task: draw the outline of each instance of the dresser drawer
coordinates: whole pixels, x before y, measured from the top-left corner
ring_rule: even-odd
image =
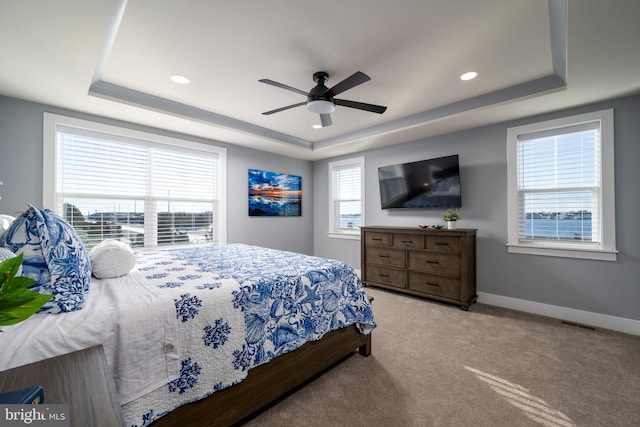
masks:
[[[426,241],[426,249],[432,251],[450,253],[457,253],[461,252],[461,239],[457,237],[451,236],[427,236]]]
[[[365,281],[369,282],[369,281],[405,289],[405,274],[404,270],[381,266],[367,264],[365,268]]]
[[[392,242],[392,234],[388,233],[378,232],[365,232],[365,244],[373,246],[391,246]]]
[[[422,272],[410,271],[408,275],[408,289],[436,296],[441,296],[456,299],[460,299],[460,281],[456,279],[440,276],[427,274]]]
[[[408,268],[414,270],[420,270],[426,272],[450,275],[458,277],[460,273],[460,257],[456,254],[449,254],[437,252],[421,251],[408,251]]]
[[[396,249],[377,247],[368,247],[366,250],[366,262],[371,263],[396,266],[403,268],[405,267],[405,251],[402,249]]]
[[[393,247],[403,248],[422,249],[424,248],[424,236],[413,234],[393,234]]]

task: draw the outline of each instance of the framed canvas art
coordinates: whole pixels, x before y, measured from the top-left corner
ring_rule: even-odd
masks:
[[[249,216],[301,216],[302,184],[302,178],[298,176],[274,172],[253,169],[249,169],[248,174],[248,200]]]

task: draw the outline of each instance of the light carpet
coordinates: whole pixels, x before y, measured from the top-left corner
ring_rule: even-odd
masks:
[[[481,304],[473,304],[467,312],[451,306],[369,287],[366,292],[375,298],[373,306],[378,327],[373,331],[373,353],[367,358],[355,354],[244,423],[246,427],[293,426],[478,426],[629,427],[640,426],[640,337],[606,330],[592,330],[564,324],[559,320]]]

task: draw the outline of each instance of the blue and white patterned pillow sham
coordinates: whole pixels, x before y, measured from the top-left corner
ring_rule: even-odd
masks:
[[[14,221],[9,228],[3,235],[0,244],[11,251],[16,254],[23,253],[23,275],[36,280],[35,288],[50,282],[50,276],[48,268],[42,252],[36,218],[39,214],[39,212],[30,208]]]
[[[64,219],[47,209],[41,209],[31,205],[29,209],[16,219],[0,240],[0,244],[17,254],[23,253],[23,275],[30,277],[37,281],[33,288],[40,293],[54,294],[54,298],[40,310],[40,312],[59,313],[77,310],[88,292],[91,278],[91,262],[87,251],[76,232]]]

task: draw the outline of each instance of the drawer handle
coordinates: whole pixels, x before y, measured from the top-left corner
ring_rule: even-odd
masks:
[[[372,240],[377,241],[381,241],[384,239],[380,238],[372,238]]]
[[[447,242],[436,242],[435,244],[438,246],[449,246],[449,243]]]
[[[425,262],[428,264],[439,264],[439,261],[426,260]]]
[[[406,244],[407,243],[413,243],[413,241],[411,240],[401,240],[401,242]]]
[[[439,287],[441,286],[437,283],[425,282],[426,285],[431,286]]]
[[[389,278],[390,276],[391,275],[385,274],[379,274],[379,277]]]
[[[379,257],[382,258],[390,258],[390,256],[385,254],[380,254]]]

